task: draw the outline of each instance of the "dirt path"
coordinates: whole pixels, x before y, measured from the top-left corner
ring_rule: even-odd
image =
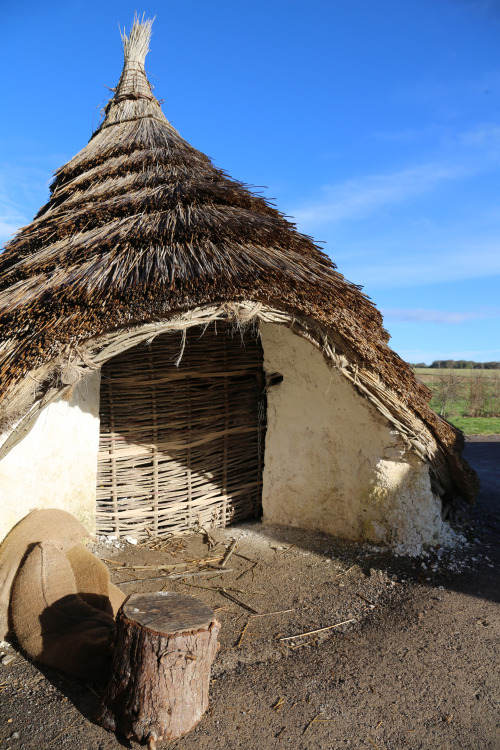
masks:
[[[438,553],[420,560],[395,559],[377,549],[343,543],[322,535],[244,524],[215,535],[211,550],[201,534],[155,549],[101,546],[100,555],[110,560],[115,582],[158,575],[152,568],[160,564],[186,564],[222,554],[231,537],[239,540],[227,574],[167,581],[169,589],[191,593],[220,611],[222,648],[214,666],[210,710],[194,732],[169,746],[180,750],[292,748],[296,749],[379,748],[498,750],[500,746],[500,619],[499,615],[500,521],[500,439],[496,436],[469,440],[466,455],[481,476],[482,490],[478,507],[463,518],[463,533],[470,541],[463,550]],[[71,681],[48,669],[42,672],[19,655],[0,669],[0,750],[23,748],[112,749],[131,746],[96,726],[92,720],[98,704],[98,688]],[[235,596],[266,616],[252,618],[248,611],[221,596],[220,586],[232,589]],[[158,589],[166,582],[154,580],[121,584],[125,591]],[[348,620],[352,621],[319,634],[301,637],[297,635]],[[152,566],[151,570],[119,570],[116,562]],[[268,616],[278,610],[294,610]],[[7,649],[7,659],[16,652]]]

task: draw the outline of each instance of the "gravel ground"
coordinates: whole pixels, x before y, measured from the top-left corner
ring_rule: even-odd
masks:
[[[465,454],[480,476],[483,489],[476,509],[464,511],[458,521],[463,544],[452,550],[439,549],[417,559],[397,558],[377,548],[343,542],[324,535],[247,523],[212,533],[212,539],[201,533],[163,543],[157,549],[104,542],[95,549],[112,570],[112,579],[127,592],[166,589],[193,594],[215,609],[221,624],[221,649],[213,667],[210,709],[194,732],[168,745],[176,750],[293,748],[304,749],[362,748],[496,750],[500,747],[499,593],[500,541],[500,435],[469,438]],[[97,726],[93,720],[98,705],[100,687],[71,680],[55,672],[30,663],[10,645],[2,647],[0,655],[0,749],[69,747],[78,750],[99,750],[134,746]],[[161,579],[157,565],[200,567],[200,560],[220,558],[234,538],[238,542],[226,566],[231,572],[223,574],[204,568],[206,575],[184,579]],[[221,586],[263,616],[257,617],[219,593]],[[186,569],[173,566],[171,576]]]

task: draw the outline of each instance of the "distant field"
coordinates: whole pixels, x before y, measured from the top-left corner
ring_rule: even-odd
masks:
[[[500,417],[479,418],[455,417],[448,420],[464,433],[469,435],[486,434],[490,435],[495,434],[500,434]]]
[[[500,370],[460,369],[414,368],[417,378],[431,389],[433,396],[430,402],[431,407],[466,434],[500,434]]]
[[[423,382],[427,382],[429,377],[434,378],[438,377],[440,375],[452,373],[460,377],[472,377],[480,375],[482,377],[486,377],[492,379],[500,377],[500,370],[495,370],[491,369],[487,370],[473,369],[444,369],[430,368],[413,368],[415,373]]]

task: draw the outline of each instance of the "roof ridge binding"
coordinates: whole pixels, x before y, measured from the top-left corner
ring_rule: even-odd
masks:
[[[163,123],[168,122],[163,113],[160,104],[152,92],[152,88],[145,71],[145,58],[148,52],[154,18],[144,20],[144,14],[141,22],[136,13],[129,36],[120,30],[124,52],[124,64],[118,85],[114,91],[114,95],[105,108],[105,119],[96,132],[114,125],[144,118],[154,118]]]

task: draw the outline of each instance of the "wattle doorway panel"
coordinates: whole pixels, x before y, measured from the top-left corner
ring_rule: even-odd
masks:
[[[252,331],[241,332],[219,324],[204,328],[195,327],[188,329],[179,366],[174,366],[183,347],[182,334],[161,334],[148,345],[137,346],[113,358],[102,368],[100,406],[100,444],[98,458],[97,504],[96,518],[98,534],[132,535],[137,538],[166,535],[205,526],[223,526],[250,516],[260,515],[265,427],[265,398],[262,349],[259,340]]]

